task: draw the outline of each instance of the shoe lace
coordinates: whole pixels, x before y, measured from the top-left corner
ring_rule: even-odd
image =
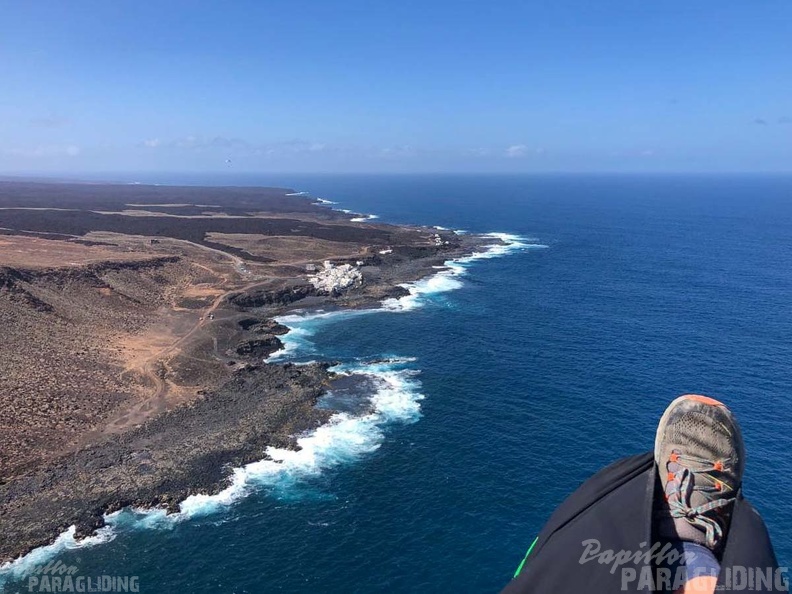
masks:
[[[707,513],[726,507],[733,501],[734,497],[723,497],[692,508],[690,500],[694,491],[710,493],[722,491],[723,482],[713,477],[710,472],[723,470],[723,462],[715,463],[711,461],[683,455],[673,451],[671,459],[668,464],[669,478],[674,478],[667,484],[672,488],[666,493],[672,518],[684,518],[687,522],[704,530],[706,534],[707,545],[713,550],[723,537],[723,528],[720,522]],[[710,480],[717,486],[708,486],[705,481],[696,479],[700,476],[705,476]],[[703,468],[695,469],[690,467],[690,462]],[[677,469],[672,471],[671,463],[677,463]]]

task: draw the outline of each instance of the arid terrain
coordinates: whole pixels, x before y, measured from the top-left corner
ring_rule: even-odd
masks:
[[[445,260],[477,248],[482,239],[433,229],[351,221],[356,215],[335,211],[288,189],[177,187],[131,185],[0,182],[0,485],[0,561],[9,559],[47,542],[73,523],[84,534],[101,525],[103,512],[132,504],[173,506],[190,493],[216,491],[227,477],[227,467],[261,458],[266,445],[294,446],[293,436],[318,424],[328,415],[312,406],[333,377],[325,365],[266,364],[263,360],[282,345],[277,337],[287,331],[270,318],[291,308],[357,307],[406,292],[398,284],[423,277]],[[317,289],[311,278],[328,260],[335,271],[349,270],[349,281],[331,290]]]

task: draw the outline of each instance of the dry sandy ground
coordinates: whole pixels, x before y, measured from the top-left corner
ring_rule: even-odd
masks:
[[[151,258],[151,255],[140,252],[131,252],[111,246],[90,246],[78,243],[63,241],[55,241],[27,236],[0,236],[0,266],[31,269],[71,267],[82,266],[102,262],[120,262],[139,261]]]
[[[154,416],[193,400],[201,391],[224,380],[238,368],[234,333],[226,328],[217,342],[220,322],[238,311],[228,305],[228,297],[242,293],[265,294],[307,283],[306,267],[327,261],[352,262],[375,259],[381,250],[399,245],[411,248],[432,246],[431,230],[350,222],[350,216],[313,203],[307,197],[287,196],[288,190],[244,188],[182,188],[41,184],[2,184],[0,190],[0,322],[4,329],[0,373],[0,477],[6,480],[54,457],[141,425]]]
[[[350,218],[285,190],[253,188],[183,188],[7,183],[0,181],[0,515],[5,521],[0,540],[0,561],[54,538],[65,521],[89,529],[105,509],[136,502],[173,501],[194,489],[211,490],[221,487],[225,463],[256,459],[269,440],[287,444],[290,433],[321,420],[312,405],[328,376],[327,372],[262,364],[263,358],[280,346],[277,335],[285,330],[267,319],[291,308],[316,306],[359,307],[405,291],[397,285],[422,277],[447,258],[473,250],[477,239],[446,234],[447,243],[437,247],[433,229],[350,222]],[[308,268],[324,261],[362,263],[363,286],[341,295],[320,295],[308,282]],[[91,497],[60,500],[82,484]],[[255,386],[267,399],[238,392],[244,386]],[[145,216],[127,216],[130,205],[145,207]],[[145,478],[134,470],[139,459],[148,459]],[[206,430],[213,431],[214,441],[201,440]],[[97,460],[104,460],[100,474],[93,470]],[[249,425],[249,434],[235,430]],[[205,216],[209,208],[220,216]]]

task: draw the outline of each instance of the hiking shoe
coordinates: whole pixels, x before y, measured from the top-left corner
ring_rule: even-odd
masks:
[[[745,450],[740,429],[730,410],[719,401],[701,395],[685,395],[676,399],[668,406],[659,423],[656,436],[654,455],[665,499],[656,502],[655,515],[657,535],[662,538],[696,542],[716,551],[720,548],[727,530],[732,507],[741,486],[745,459]]]

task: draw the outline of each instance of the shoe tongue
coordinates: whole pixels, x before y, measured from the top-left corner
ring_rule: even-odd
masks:
[[[685,506],[692,509],[706,504],[713,500],[712,496],[701,490],[702,487],[712,487],[712,481],[702,475],[702,471],[681,464],[676,462],[668,462],[669,471],[675,475],[673,483],[682,482],[684,475],[687,475],[687,481],[686,488],[682,490],[683,484],[679,485],[681,490],[679,494],[680,500]]]
[[[682,502],[691,507],[695,507],[690,499],[696,494],[693,488],[696,483],[696,478],[694,473],[688,468],[677,462],[671,461],[667,463],[667,469],[670,476],[665,488],[665,494],[672,499],[677,499]],[[686,484],[682,482],[686,474],[689,477]]]
[[[670,461],[667,465],[668,471],[671,473],[676,474],[682,471],[684,467],[680,464],[678,462]]]
[[[684,518],[676,518],[672,517],[668,501],[664,497],[660,496],[655,498],[654,503],[653,515],[654,539],[661,541],[684,541],[693,542],[707,547],[706,536],[706,532],[690,523]],[[670,480],[666,488],[668,491],[673,483]],[[681,480],[681,476],[677,475],[676,480]],[[682,467],[678,465],[680,473]],[[674,471],[669,468],[669,473]]]
[[[676,461],[668,461],[667,470],[673,477],[666,485],[665,493],[666,497],[656,497],[654,502],[653,517],[656,538],[660,540],[676,540],[692,542],[708,547],[705,528],[693,524],[685,518],[673,518],[669,502],[666,498],[670,496],[670,501],[678,501],[688,509],[694,509],[710,502],[712,497],[694,487],[708,484],[706,478],[700,476],[700,471],[694,471],[689,467]],[[703,514],[719,523],[722,527],[728,524],[718,510],[711,510]],[[685,485],[681,484],[686,474],[688,478]]]

